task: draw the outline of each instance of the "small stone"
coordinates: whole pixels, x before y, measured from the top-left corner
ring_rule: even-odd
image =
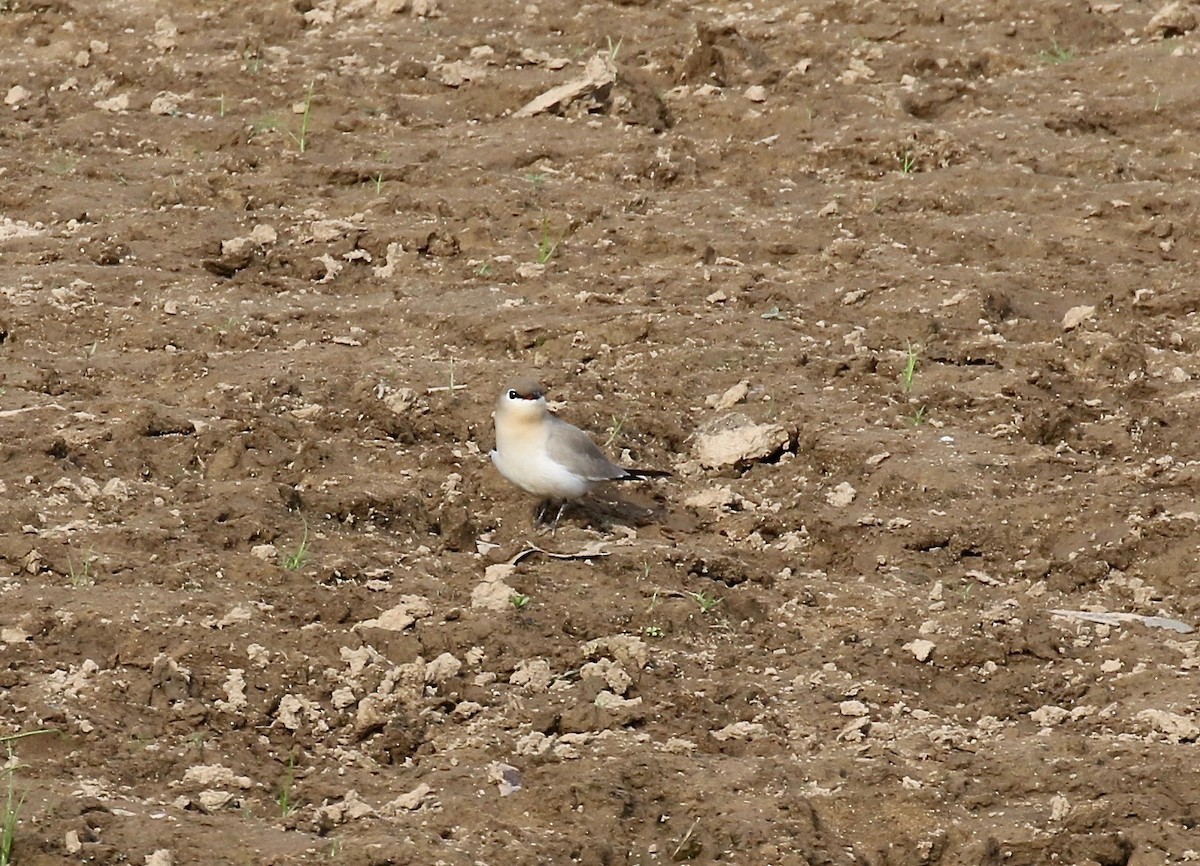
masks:
[[[790,436],[784,428],[777,424],[756,424],[744,415],[730,415],[709,424],[696,436],[694,451],[700,463],[705,467],[714,468],[767,459],[777,452],[787,448],[790,442]]]
[[[401,597],[400,602],[377,617],[360,623],[358,628],[375,628],[391,631],[403,631],[412,625],[419,619],[432,616],[433,610],[428,600],[423,597],[410,595]]]
[[[1094,318],[1097,308],[1093,305],[1080,305],[1071,308],[1064,315],[1062,321],[1062,327],[1064,331],[1072,331],[1084,322]]]
[[[94,107],[106,112],[113,113],[118,113],[128,110],[130,101],[128,94],[119,94],[119,95],[98,101],[94,103]]]
[[[1100,668],[1101,672],[1106,673],[1115,673],[1121,670],[1124,664],[1118,659],[1108,659],[1101,663]]]
[[[1064,708],[1052,705],[1045,705],[1030,713],[1030,720],[1042,727],[1050,727],[1059,724],[1069,716],[1070,712]]]
[[[426,665],[424,674],[426,684],[440,685],[458,674],[462,667],[462,662],[449,652],[443,652]]]
[[[865,703],[857,700],[847,700],[839,703],[839,713],[844,716],[858,717],[867,716],[869,713],[869,709]]]
[[[1170,739],[1177,742],[1186,741],[1195,741],[1200,735],[1200,726],[1190,717],[1168,711],[1156,709],[1145,709],[1136,714],[1135,718],[1151,729],[1165,735]]]
[[[67,853],[73,855],[80,853],[82,846],[78,832],[74,830],[66,831],[64,842],[64,846]]]
[[[174,861],[172,853],[167,849],[158,849],[153,852],[145,856],[145,866],[174,866]]]
[[[740,721],[726,726],[718,730],[709,732],[713,738],[719,741],[735,740],[750,741],[766,736],[767,732],[765,726],[759,723]]]
[[[432,789],[428,784],[422,783],[411,791],[396,798],[383,807],[384,812],[393,814],[403,811],[414,811],[421,808],[428,796],[432,793]]]
[[[1172,2],[1167,4],[1152,17],[1145,28],[1146,35],[1156,38],[1171,38],[1184,35],[1197,27],[1197,17],[1189,5],[1181,2]]]
[[[933,651],[936,645],[931,641],[924,639],[918,639],[905,644],[902,648],[911,652],[919,662],[927,662],[931,657]]]
[[[4,101],[6,105],[15,107],[26,100],[30,98],[31,94],[28,90],[20,85],[14,85],[8,91],[5,97]]]
[[[269,562],[275,561],[278,556],[278,549],[272,544],[260,544],[252,547],[250,552],[252,556],[261,560]]]
[[[843,508],[849,506],[854,500],[857,494],[856,489],[847,482],[841,482],[826,494],[826,501],[832,506],[838,508]]]
[[[705,399],[706,406],[722,411],[727,410],[740,403],[744,402],[750,391],[750,386],[748,380],[743,380],[719,395],[710,395]]]
[[[758,103],[762,103],[766,101],[767,95],[766,89],[760,85],[752,85],[745,90],[744,94],[746,99],[752,102]]]

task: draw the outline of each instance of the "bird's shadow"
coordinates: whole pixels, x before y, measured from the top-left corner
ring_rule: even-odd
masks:
[[[560,502],[541,502],[534,509],[534,522],[536,527],[551,531],[570,525],[580,526],[603,532],[609,532],[614,524],[639,527],[660,523],[666,517],[666,508],[658,503],[652,507],[647,507],[628,500],[616,498],[604,499],[591,498],[580,501],[566,502],[559,514]]]

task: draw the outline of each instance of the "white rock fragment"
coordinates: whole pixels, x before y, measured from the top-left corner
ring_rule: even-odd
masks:
[[[276,721],[285,728],[292,731],[299,730],[305,719],[312,721],[319,720],[320,716],[319,709],[309,700],[301,696],[289,694],[284,696],[280,701],[276,714]]]
[[[252,547],[250,551],[251,555],[256,558],[268,562],[274,562],[278,557],[278,549],[272,544],[260,544]]]
[[[1064,314],[1061,325],[1064,331],[1072,331],[1084,322],[1094,318],[1097,308],[1093,305],[1080,305],[1071,308]]]
[[[243,669],[231,669],[223,685],[227,697],[225,701],[219,700],[215,701],[217,708],[230,713],[239,713],[247,707],[247,700],[245,694],[246,683]]]
[[[332,691],[331,698],[331,704],[337,709],[345,709],[357,703],[357,699],[352,688],[348,686],[343,686]]]
[[[16,108],[23,102],[29,99],[32,94],[27,89],[20,85],[13,85],[7,92],[4,101],[6,105]]]
[[[1041,727],[1051,727],[1059,724],[1063,721],[1070,715],[1070,711],[1064,708],[1052,705],[1045,705],[1030,713],[1030,720]]]
[[[157,95],[152,101],[149,109],[152,114],[164,116],[172,115],[176,115],[180,113],[179,102],[183,97],[173,93],[168,92],[164,92]]]
[[[595,658],[605,655],[612,657],[621,663],[625,670],[641,670],[649,663],[649,655],[646,643],[636,636],[621,634],[594,639],[581,647],[584,658]]]
[[[96,101],[93,106],[100,110],[111,113],[117,113],[126,111],[129,107],[130,101],[128,94],[120,94],[103,100]]]
[[[624,695],[632,683],[631,677],[618,662],[606,658],[598,661],[585,664],[580,670],[580,676],[584,678],[593,677],[603,680],[614,694]]]
[[[748,504],[741,495],[735,492],[729,486],[716,486],[695,493],[685,498],[684,502],[685,506],[707,510],[713,510],[718,512],[742,510]]]
[[[1184,35],[1197,27],[1197,17],[1189,3],[1180,2],[1170,2],[1165,5],[1150,19],[1145,28],[1146,35],[1155,38],[1170,38]]]
[[[748,87],[744,92],[744,96],[748,101],[756,103],[762,103],[766,101],[767,97],[767,92],[764,86],[758,85],[753,85]]]
[[[336,802],[326,804],[317,809],[317,816],[318,824],[333,826],[344,824],[348,821],[370,817],[375,814],[375,810],[360,797],[356,790],[351,789],[346,792],[342,799]]]
[[[857,495],[856,489],[847,482],[843,481],[826,493],[826,501],[832,506],[838,508],[843,508],[848,506],[853,502]]]
[[[708,395],[705,400],[705,405],[710,408],[714,408],[720,411],[725,411],[740,403],[744,402],[750,391],[750,385],[748,380],[742,380],[721,394]]]
[[[170,849],[158,849],[146,855],[144,862],[145,866],[174,866],[174,859]]]
[[[522,660],[510,676],[509,680],[510,684],[522,687],[528,692],[534,694],[547,692],[553,679],[549,663],[544,659],[536,658]]]
[[[1135,719],[1151,730],[1163,734],[1175,742],[1193,742],[1200,736],[1200,727],[1193,718],[1172,712],[1158,709],[1146,709],[1137,713]]]
[[[869,709],[865,703],[857,700],[847,700],[839,703],[839,713],[844,716],[858,717],[867,716],[869,713]]]
[[[179,784],[197,787],[236,787],[247,791],[254,786],[251,777],[239,775],[229,768],[221,764],[202,764],[193,766],[185,770],[183,778]]]
[[[432,793],[432,789],[428,784],[422,783],[411,791],[401,795],[383,806],[382,811],[386,814],[396,815],[401,812],[414,811],[422,807]]]
[[[226,790],[208,789],[198,793],[198,800],[205,811],[210,812],[217,811],[226,807],[234,800],[236,795]]]
[[[573,80],[548,90],[532,100],[514,114],[516,118],[529,117],[550,111],[558,110],[584,96],[610,86],[617,80],[617,69],[607,52],[597,52],[585,64],[583,75]]]
[[[70,830],[65,833],[64,843],[64,847],[67,853],[71,855],[76,855],[82,851],[82,844],[80,840],[78,832],[74,830]]]
[[[1050,809],[1050,821],[1055,822],[1060,822],[1066,819],[1070,815],[1071,811],[1070,803],[1064,795],[1060,794],[1056,794],[1051,798]]]
[[[0,628],[0,644],[16,643],[20,643],[29,639],[30,635],[22,628],[18,626],[6,626]]]
[[[598,692],[594,700],[594,704],[601,709],[612,709],[616,710],[625,709],[639,705],[643,702],[641,697],[630,698],[625,698],[606,689]]]
[[[382,613],[378,617],[361,622],[356,628],[374,628],[390,631],[403,631],[413,625],[417,620],[431,616],[433,612],[432,606],[426,598],[413,595],[407,595],[401,597],[397,604]]]
[[[485,570],[484,581],[472,588],[471,603],[472,608],[496,611],[514,610],[511,600],[518,592],[503,580],[516,571],[516,566],[509,563],[499,563],[488,566]]]
[[[704,426],[696,436],[694,451],[699,462],[706,468],[715,468],[768,458],[789,445],[791,435],[779,424],[756,424],[744,415],[736,414],[719,419]]]
[[[1101,672],[1106,673],[1115,673],[1120,671],[1123,667],[1123,662],[1118,659],[1107,659],[1101,663],[1100,668]]]
[[[426,664],[424,673],[425,683],[433,685],[440,685],[458,674],[462,667],[462,662],[449,652],[444,652]]]
[[[924,639],[917,639],[903,645],[903,649],[910,651],[919,662],[928,662],[936,645],[931,641]]]
[[[710,731],[710,735],[715,739],[722,742],[730,740],[751,741],[758,739],[767,735],[767,729],[760,723],[741,721],[726,726],[718,730]]]

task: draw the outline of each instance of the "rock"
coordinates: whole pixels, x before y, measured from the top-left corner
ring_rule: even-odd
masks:
[[[705,426],[696,436],[694,451],[700,463],[708,469],[765,459],[786,448],[790,442],[790,434],[779,424],[756,424],[744,415],[736,414],[719,419]]]
[[[751,741],[766,736],[767,732],[765,726],[759,723],[740,721],[726,726],[718,730],[711,731],[710,735],[715,739],[722,742],[732,740]]]
[[[747,503],[742,497],[727,486],[719,486],[700,491],[687,497],[684,501],[685,506],[701,509],[720,511],[731,510],[729,511],[742,510]]]
[[[856,489],[847,482],[842,482],[826,493],[826,500],[832,507],[843,508],[849,506],[854,500],[857,494]]]
[[[510,684],[520,686],[530,693],[543,693],[548,691],[553,677],[549,664],[545,659],[532,659],[522,660],[509,678]]]
[[[1059,724],[1070,715],[1070,712],[1064,708],[1052,705],[1046,705],[1030,713],[1030,720],[1042,727],[1050,727]]]
[[[158,849],[146,855],[144,860],[145,866],[174,866],[174,861],[172,853],[167,849]]]
[[[612,86],[617,80],[616,66],[606,52],[597,52],[587,62],[582,76],[547,91],[532,100],[514,114],[515,118],[532,117],[542,113],[559,110],[584,96]]]
[[[198,787],[213,787],[218,786],[237,787],[247,791],[254,786],[251,777],[236,774],[233,770],[221,764],[201,764],[190,767],[186,770],[180,784]]]
[[[639,638],[631,635],[619,634],[595,639],[584,644],[582,648],[583,655],[587,658],[596,658],[607,655],[620,661],[625,670],[640,670],[648,664],[649,660],[647,645]]]
[[[917,639],[903,645],[903,649],[910,651],[916,658],[920,662],[927,662],[931,657],[933,651],[936,645],[931,641],[924,639]]]
[[[210,812],[217,811],[224,808],[228,805],[235,799],[235,795],[231,792],[223,790],[209,789],[200,792],[198,796],[198,800],[205,811]]]
[[[237,713],[245,709],[247,705],[247,700],[245,694],[246,683],[244,677],[244,671],[240,669],[231,669],[223,685],[228,700],[222,701],[216,701],[216,706],[226,712]]]
[[[402,631],[408,628],[418,620],[432,615],[433,610],[428,600],[420,596],[409,595],[401,597],[400,601],[395,605],[375,618],[361,622],[356,628],[376,628],[388,631]]]
[[[15,643],[20,643],[28,640],[30,636],[25,630],[18,626],[6,626],[0,628],[0,644]]]
[[[15,107],[30,98],[32,94],[25,88],[20,85],[14,85],[8,91],[3,102],[7,105]]]
[[[382,810],[385,813],[394,815],[401,812],[414,811],[422,807],[427,799],[432,793],[432,789],[428,784],[422,783],[408,793],[399,796],[385,805]]]
[[[1061,325],[1064,331],[1072,331],[1084,322],[1093,318],[1096,311],[1096,307],[1092,305],[1080,305],[1071,308],[1064,314]]]
[[[766,89],[760,85],[752,85],[744,90],[744,96],[748,101],[756,103],[762,103],[766,101],[767,97]]]
[[[471,604],[472,608],[499,611],[514,610],[511,600],[516,593],[515,589],[504,582],[504,578],[515,572],[516,567],[509,563],[499,563],[489,566],[485,570],[484,581],[472,589]]]
[[[606,658],[583,665],[580,671],[581,678],[593,677],[604,681],[615,695],[624,695],[632,683],[632,679],[619,663]]]
[[[743,380],[719,395],[709,395],[705,401],[706,406],[722,411],[728,410],[737,404],[744,402],[750,391],[750,386],[748,380]]]
[[[1173,741],[1178,742],[1193,742],[1200,736],[1200,727],[1193,718],[1168,711],[1157,709],[1146,709],[1137,713],[1135,718],[1145,726],[1152,730],[1163,734]]]
[[[1147,24],[1144,31],[1150,37],[1163,39],[1176,37],[1186,34],[1197,27],[1197,17],[1191,6],[1182,2],[1172,2],[1167,4],[1154,15]]]
[[[80,840],[78,832],[74,830],[66,831],[64,842],[64,848],[68,854],[73,855],[80,853],[82,849],[82,844]]]
[[[249,553],[254,557],[267,562],[274,562],[278,557],[278,549],[272,544],[260,544],[252,547]]]
[[[865,703],[857,700],[848,700],[839,703],[839,713],[844,716],[859,717],[867,716],[869,713],[869,709]]]
[[[116,96],[94,102],[94,107],[100,110],[111,113],[118,113],[128,110],[130,102],[128,94],[120,94]]]
[[[601,709],[612,710],[622,710],[638,706],[643,702],[641,697],[629,699],[620,696],[608,690],[601,690],[596,696],[594,700],[595,706]]]
[[[457,675],[462,667],[462,662],[449,652],[444,652],[426,664],[424,673],[425,683],[433,685],[439,685]]]

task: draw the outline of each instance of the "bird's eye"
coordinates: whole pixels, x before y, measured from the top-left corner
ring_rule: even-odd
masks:
[[[519,399],[519,394],[515,389],[511,389],[508,393],[507,397],[511,400],[515,400]]]

